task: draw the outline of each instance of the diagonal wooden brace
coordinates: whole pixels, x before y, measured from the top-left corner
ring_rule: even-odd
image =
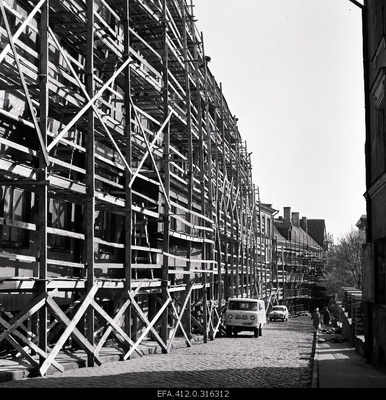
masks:
[[[94,302],[93,300],[92,305],[97,312],[106,319],[107,322],[111,325],[112,329],[113,329],[121,335],[129,345],[134,347],[135,343],[128,336],[118,324],[105,312],[102,307],[98,305],[95,301]],[[142,356],[142,352],[141,354],[138,350],[136,350],[138,354]]]
[[[14,34],[13,36],[13,40],[16,41],[21,34],[29,24],[32,19],[35,15],[40,9],[41,7],[47,0],[40,0],[38,4],[28,13],[28,15],[22,23]],[[9,43],[5,45],[0,54],[0,63],[2,62],[10,48],[10,43]]]
[[[25,358],[29,361],[31,365],[37,369],[39,368],[39,364],[27,353],[25,349],[20,346],[19,343],[12,337],[15,336],[23,342],[40,356],[46,359],[48,356],[48,354],[22,334],[19,332],[13,330],[17,328],[15,328],[2,318],[0,316],[0,324],[9,329],[7,330],[8,334],[5,339],[15,348],[21,353],[23,354]],[[53,360],[53,366],[63,373],[64,369],[60,364]],[[10,329],[10,328],[14,328],[14,329]]]
[[[127,308],[130,304],[132,299],[128,299],[123,305],[113,319],[114,324],[110,324],[107,328],[95,349],[95,352],[97,355],[110,334],[113,330],[113,326],[111,325],[117,325],[117,324],[119,320],[123,315]],[[136,289],[134,293],[134,296],[138,293],[142,286],[141,283]]]
[[[27,103],[32,117],[37,134],[40,146],[42,156],[44,160],[45,166],[49,166],[49,161],[48,154],[46,148],[45,142],[42,135],[37,118],[35,114],[35,109],[32,103],[26,82],[23,74],[22,69],[13,39],[11,30],[8,21],[3,2],[2,0],[0,2],[1,15],[2,14],[6,28],[8,37],[10,44],[18,70],[21,82],[26,98]]]
[[[82,91],[87,100],[92,100],[84,87],[84,86],[80,80],[73,67],[67,56],[51,28],[48,28],[49,32],[67,65],[69,68],[79,87]],[[113,137],[110,132],[108,128],[102,118],[99,111],[94,103],[90,104],[98,118],[105,131],[120,157],[122,161],[125,165],[129,172],[131,173],[132,171],[126,159],[122,153]],[[48,148],[51,149],[51,147]]]
[[[87,103],[79,112],[66,126],[53,140],[47,147],[49,153],[52,149],[76,123],[83,115],[95,102],[104,92],[115,80],[120,73],[129,65],[131,59],[128,59],[122,63],[122,64],[115,72],[110,78],[100,89]]]
[[[0,334],[0,342],[19,327],[27,319],[41,308],[45,304],[47,293],[44,292],[33,299],[29,302],[12,318],[6,323],[7,327],[5,331]],[[4,325],[0,320],[0,324]],[[55,289],[55,294],[57,291]]]
[[[190,346],[191,346],[191,343],[186,334],[184,329],[183,328],[181,323],[182,321],[182,317],[184,313],[186,307],[191,295],[191,293],[193,289],[193,284],[192,284],[189,290],[182,307],[181,310],[179,317],[178,315],[177,323],[170,339],[169,345],[168,346],[168,350],[170,350],[172,343],[173,340],[178,327],[180,326]],[[171,301],[171,297],[169,291],[167,291],[168,295]]]
[[[57,355],[70,335],[73,335],[79,342],[86,352],[92,354],[96,360],[97,364],[101,365],[101,361],[94,355],[94,349],[84,336],[80,332],[76,327],[78,321],[82,318],[88,307],[92,302],[94,296],[99,288],[97,283],[94,285],[87,294],[83,302],[75,314],[72,320],[69,320],[65,314],[53,300],[49,295],[47,299],[47,304],[58,319],[59,319],[67,326],[52,350],[48,358],[43,363],[39,370],[40,374],[43,376],[47,371],[50,365]]]
[[[168,352],[167,346],[155,330],[153,326],[162,314],[164,310],[168,305],[170,301],[170,298],[168,298],[151,322],[148,320],[135,300],[129,291],[128,294],[132,301],[132,303],[138,315],[147,326],[147,327],[143,332],[140,337],[135,344],[131,350],[124,355],[124,360],[128,359],[133,352],[136,349],[143,339],[148,333],[150,331],[153,333],[157,341],[164,350]]]

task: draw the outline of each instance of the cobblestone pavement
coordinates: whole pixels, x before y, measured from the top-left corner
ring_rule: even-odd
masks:
[[[271,322],[264,327],[262,337],[256,338],[249,332],[241,332],[235,338],[219,337],[206,343],[200,341],[190,347],[172,349],[169,354],[157,353],[124,361],[109,362],[97,367],[76,369],[42,377],[21,379],[0,384],[0,389],[5,388],[146,388],[157,389],[157,397],[169,396],[161,389],[186,388],[193,389],[219,388],[310,388],[312,380],[313,348],[313,333],[309,316],[299,316],[284,322]]]

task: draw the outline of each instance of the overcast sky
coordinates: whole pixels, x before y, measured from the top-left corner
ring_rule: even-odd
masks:
[[[333,235],[335,242],[354,227],[362,214],[366,214],[364,145],[365,141],[361,10],[348,0],[193,0],[196,24],[203,37],[205,54],[211,57],[209,67],[217,82],[222,84],[223,92],[231,111],[238,119],[238,127],[248,151],[252,153],[253,181],[259,188],[261,201],[272,205],[283,216],[283,207],[291,207],[291,211],[309,219],[325,219],[327,232]]]

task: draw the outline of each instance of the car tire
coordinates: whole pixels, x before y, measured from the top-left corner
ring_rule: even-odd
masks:
[[[257,327],[254,331],[254,338],[258,338],[259,336],[259,330]]]
[[[228,326],[226,328],[226,333],[227,337],[231,337],[232,335],[232,327]]]
[[[260,326],[258,330],[258,335],[261,336],[262,336],[262,327]]]

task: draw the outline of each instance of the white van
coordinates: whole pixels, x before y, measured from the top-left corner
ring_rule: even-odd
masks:
[[[225,312],[225,323],[226,333],[228,337],[232,335],[232,333],[236,336],[238,332],[245,331],[254,331],[254,337],[261,336],[263,325],[267,323],[266,316],[265,302],[263,300],[247,298],[230,298],[228,302],[227,308]]]

